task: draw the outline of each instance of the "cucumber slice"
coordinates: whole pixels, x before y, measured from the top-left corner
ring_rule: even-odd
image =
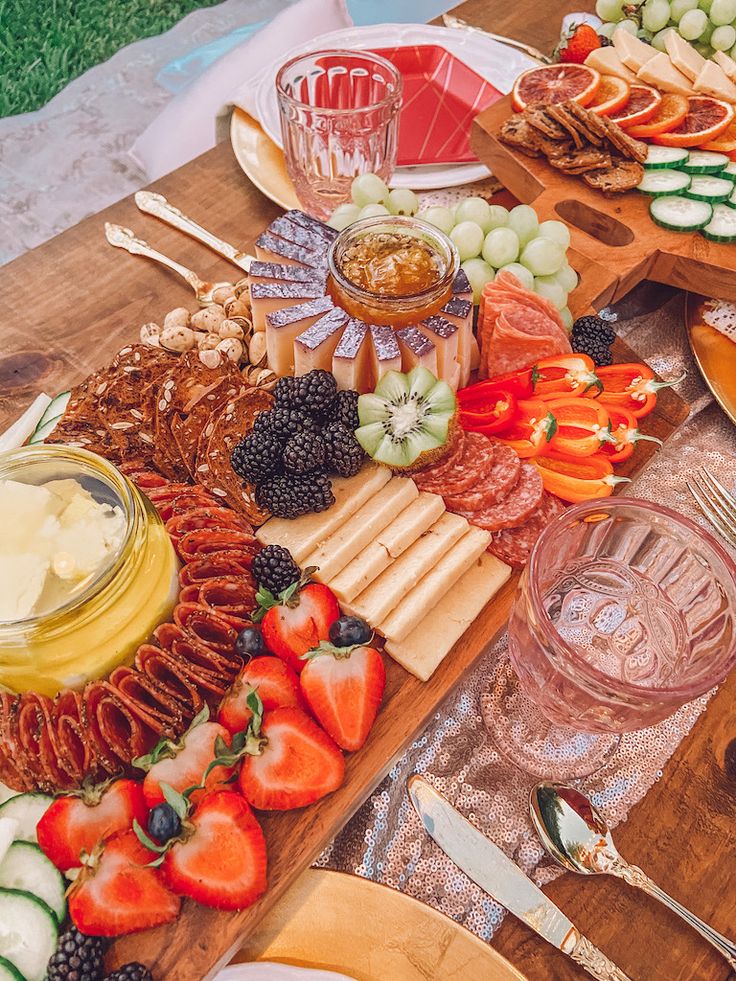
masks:
[[[683,192],[686,197],[701,201],[706,201],[712,204],[720,203],[726,201],[733,192],[733,184],[730,180],[710,175],[693,175],[689,188]]]
[[[11,798],[0,806],[0,817],[7,818],[13,818],[18,821],[17,840],[37,843],[36,827],[41,818],[53,801],[52,797],[41,794],[25,793]]]
[[[18,796],[20,792],[9,787],[2,783],[0,783],[0,804],[4,803],[7,800],[14,796]]]
[[[645,168],[650,170],[675,167],[679,168],[688,160],[689,154],[685,148],[663,147],[651,145],[648,149],[647,157],[643,165]]]
[[[48,962],[56,948],[58,936],[58,926],[53,912],[43,901],[25,892],[18,890],[0,889],[0,955],[12,964],[26,981],[44,981]]]
[[[0,956],[0,981],[25,981],[23,976],[14,966],[11,962]]]
[[[62,417],[62,413],[39,425],[29,439],[29,445],[34,445],[43,442],[51,433]]]
[[[678,165],[679,168],[691,174],[716,174],[723,170],[729,163],[729,157],[724,154],[708,151],[700,151],[694,150],[689,152],[688,160],[684,163]]]
[[[736,208],[721,204],[715,204],[711,221],[701,230],[704,237],[712,241],[727,243],[736,241]]]
[[[683,232],[695,231],[705,227],[712,218],[713,210],[709,203],[680,196],[662,196],[654,199],[650,205],[650,215],[653,221],[661,227],[674,231]]]
[[[638,191],[654,196],[677,194],[683,192],[689,188],[692,179],[690,175],[675,170],[665,169],[658,169],[646,172],[638,187]]]
[[[18,890],[28,893],[40,899],[53,911],[58,923],[62,922],[66,915],[65,883],[60,873],[38,845],[18,841],[11,846],[0,864],[0,888]]]
[[[65,411],[71,396],[71,391],[65,391],[54,397],[50,402],[38,423],[29,440],[30,444],[42,442],[50,433]]]
[[[719,172],[718,176],[723,178],[728,179],[736,183],[736,161],[729,161],[728,165],[721,171]]]

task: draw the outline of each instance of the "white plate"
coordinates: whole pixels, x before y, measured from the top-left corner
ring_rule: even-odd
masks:
[[[523,53],[477,33],[429,25],[411,24],[382,24],[342,29],[321,35],[283,55],[266,70],[257,84],[256,105],[258,117],[265,132],[279,147],[283,149],[275,84],[276,75],[281,65],[294,56],[325,48],[344,48],[360,50],[388,47],[433,44],[443,47],[461,60],[504,94],[510,91],[517,76],[526,69],[535,66],[536,62]],[[397,167],[390,186],[424,190],[458,186],[488,177],[490,172],[486,166],[479,163]]]
[[[253,962],[247,963],[234,964],[225,968],[216,976],[215,981],[354,981],[346,975],[330,971],[307,968],[282,963],[268,962]]]

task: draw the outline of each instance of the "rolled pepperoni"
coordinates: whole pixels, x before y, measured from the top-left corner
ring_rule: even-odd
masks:
[[[252,564],[253,554],[248,552],[228,549],[206,555],[201,558],[192,560],[183,566],[179,574],[179,579],[181,586],[186,586],[201,582],[221,576],[241,575],[249,572]]]
[[[128,666],[120,666],[111,673],[109,680],[110,684],[117,689],[132,711],[148,725],[151,730],[155,732],[158,738],[177,736],[184,727],[184,723],[191,720],[184,718],[180,703],[164,690],[155,680]]]
[[[158,502],[155,506],[162,520],[166,523],[173,517],[184,515],[196,510],[221,507],[221,502],[198,488],[191,488],[191,493],[182,493],[169,500]]]
[[[17,727],[18,697],[5,692],[0,692],[0,779],[13,789],[24,792],[34,789],[33,776],[24,765],[24,756],[21,752],[17,739]]]
[[[181,482],[170,482],[165,480],[163,484],[154,488],[146,489],[145,493],[155,506],[173,501],[179,495],[192,493],[195,489],[195,485]]]
[[[193,634],[206,645],[215,651],[229,656],[234,654],[237,631],[213,612],[198,604],[186,603],[179,603],[175,608],[173,614],[174,623]]]
[[[182,669],[187,671],[202,688],[211,693],[223,693],[242,666],[242,659],[233,652],[228,655],[217,651],[203,641],[195,634],[175,624],[163,624],[153,632],[160,646],[172,654]]]
[[[54,722],[59,750],[64,760],[64,765],[73,776],[76,786],[80,786],[86,777],[94,778],[102,776],[94,751],[85,717],[83,697],[80,692],[67,690],[60,693],[56,698],[54,706]]]
[[[218,612],[224,612],[243,617],[249,618],[256,607],[256,590],[253,579],[249,574],[237,576],[224,576],[210,579],[201,584],[199,591],[199,601]]]
[[[120,466],[120,470],[142,490],[147,493],[150,490],[164,487],[169,483],[167,479],[157,472],[140,466],[140,464],[135,463],[133,464],[124,464]]]
[[[166,529],[176,549],[181,538],[190,532],[205,529],[211,529],[221,531],[234,531],[248,534],[252,531],[251,526],[242,518],[233,511],[227,508],[217,508],[203,507],[199,509],[171,517],[166,523]]]
[[[260,545],[252,532],[207,528],[188,532],[181,537],[178,543],[177,552],[184,563],[214,552],[233,549],[242,550],[255,555],[260,549]]]
[[[68,772],[60,753],[55,728],[52,721],[53,703],[47,696],[32,692],[24,692],[20,699],[19,710],[19,729],[22,739],[29,728],[33,726],[32,738],[25,746],[27,753],[37,756],[38,769],[37,787],[52,791],[61,788],[65,788],[74,784],[74,776]]]
[[[149,751],[157,740],[156,733],[145,724],[131,709],[113,686],[105,681],[96,681],[87,686],[84,693],[86,716],[92,741],[101,766],[109,775],[129,770],[131,761]]]
[[[533,465],[523,464],[519,481],[510,494],[501,501],[489,507],[465,515],[471,523],[491,532],[518,526],[528,519],[540,505],[544,491],[540,473]]]
[[[135,666],[139,671],[155,681],[173,698],[179,702],[184,716],[190,719],[199,713],[205,702],[199,686],[193,678],[191,671],[187,671],[187,667],[179,663],[171,653],[151,644],[144,644],[136,651]]]

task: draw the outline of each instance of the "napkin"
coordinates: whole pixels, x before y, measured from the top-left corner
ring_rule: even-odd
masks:
[[[268,25],[233,48],[214,63],[191,85],[167,105],[133,144],[130,154],[151,180],[155,180],[214,146],[235,103],[252,114],[255,94],[260,76],[272,63],[295,47],[325,33],[353,26],[344,0],[300,0],[275,16]]]

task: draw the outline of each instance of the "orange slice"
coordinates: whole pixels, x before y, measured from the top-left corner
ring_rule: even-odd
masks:
[[[622,109],[628,103],[630,96],[630,84],[625,80],[614,76],[604,75],[592,101],[586,107],[599,115],[608,115]]]
[[[512,93],[512,104],[517,111],[521,111],[528,105],[534,103],[554,104],[569,100],[574,101],[585,107],[595,96],[602,77],[596,70],[584,65],[561,63],[554,65],[536,67],[523,72],[515,81]]]
[[[708,151],[713,151],[728,154],[730,154],[736,151],[736,122],[732,122],[725,131],[722,132],[717,138],[702,145],[700,149]]]
[[[645,123],[627,127],[627,134],[635,138],[647,138],[671,131],[680,125],[687,115],[689,107],[688,98],[683,95],[671,93],[662,94],[662,100],[654,115]]]
[[[705,96],[690,96],[688,100],[689,106],[687,115],[677,128],[667,132],[654,136],[652,141],[658,145],[680,147],[699,147],[714,140],[728,129],[734,118],[735,111],[733,106],[725,102]]]
[[[629,100],[620,110],[609,114],[609,118],[623,128],[648,122],[656,113],[662,101],[662,95],[655,89],[648,86],[631,84]]]

